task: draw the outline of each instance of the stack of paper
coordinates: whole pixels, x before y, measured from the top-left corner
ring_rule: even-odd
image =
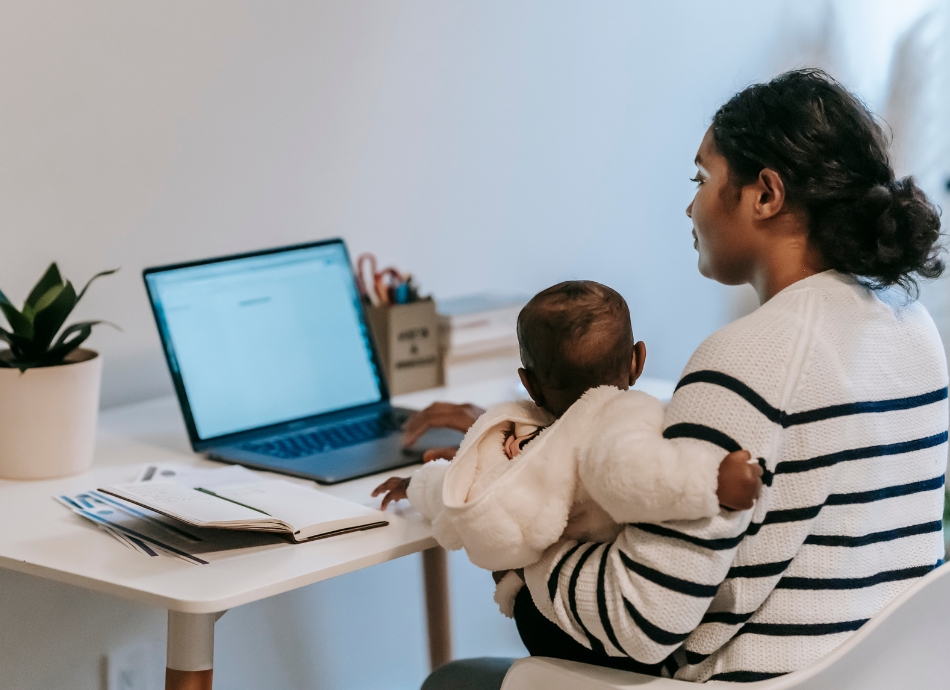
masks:
[[[487,293],[439,301],[439,313],[447,319],[450,325],[447,363],[490,354],[505,350],[517,350],[518,344],[516,332],[517,316],[528,299],[522,296],[501,296]]]
[[[339,499],[309,487],[281,480],[270,479],[239,466],[209,469],[178,468],[152,465],[145,467],[135,483],[108,487],[72,495],[59,495],[56,499],[130,548],[153,557],[163,553],[197,564],[206,564],[216,556],[235,549],[286,543],[286,536],[299,542],[388,524],[383,514],[360,505]]]

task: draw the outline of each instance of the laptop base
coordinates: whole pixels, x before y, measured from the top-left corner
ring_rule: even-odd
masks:
[[[402,445],[402,434],[397,432],[370,441],[294,459],[283,459],[241,449],[238,445],[209,448],[205,453],[210,459],[313,480],[329,485],[420,463],[425,450],[444,447],[457,447],[464,436],[459,432],[446,429],[434,429],[427,432],[413,448],[405,449]]]

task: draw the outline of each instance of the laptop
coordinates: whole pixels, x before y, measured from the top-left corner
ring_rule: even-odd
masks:
[[[306,244],[147,269],[142,272],[193,450],[213,459],[301,477],[329,484],[417,463],[426,448],[459,445],[462,435],[452,430],[431,430],[412,450],[401,447],[401,426],[413,411],[392,406],[375,347],[368,327],[346,246],[340,238]]]

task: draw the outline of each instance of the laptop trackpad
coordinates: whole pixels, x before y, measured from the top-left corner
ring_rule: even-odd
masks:
[[[369,443],[346,447],[288,463],[298,473],[305,473],[324,483],[335,483],[357,477],[420,463],[424,450],[431,448],[458,446],[463,436],[462,433],[441,429],[429,431],[411,450],[402,448],[402,434],[395,434]]]

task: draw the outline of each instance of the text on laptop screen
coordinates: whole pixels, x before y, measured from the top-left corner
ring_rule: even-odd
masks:
[[[382,397],[378,373],[372,359],[369,337],[361,321],[359,299],[342,243],[322,245],[147,274],[160,325],[169,344],[171,365],[180,373],[199,438],[203,440],[241,431],[380,401]]]

